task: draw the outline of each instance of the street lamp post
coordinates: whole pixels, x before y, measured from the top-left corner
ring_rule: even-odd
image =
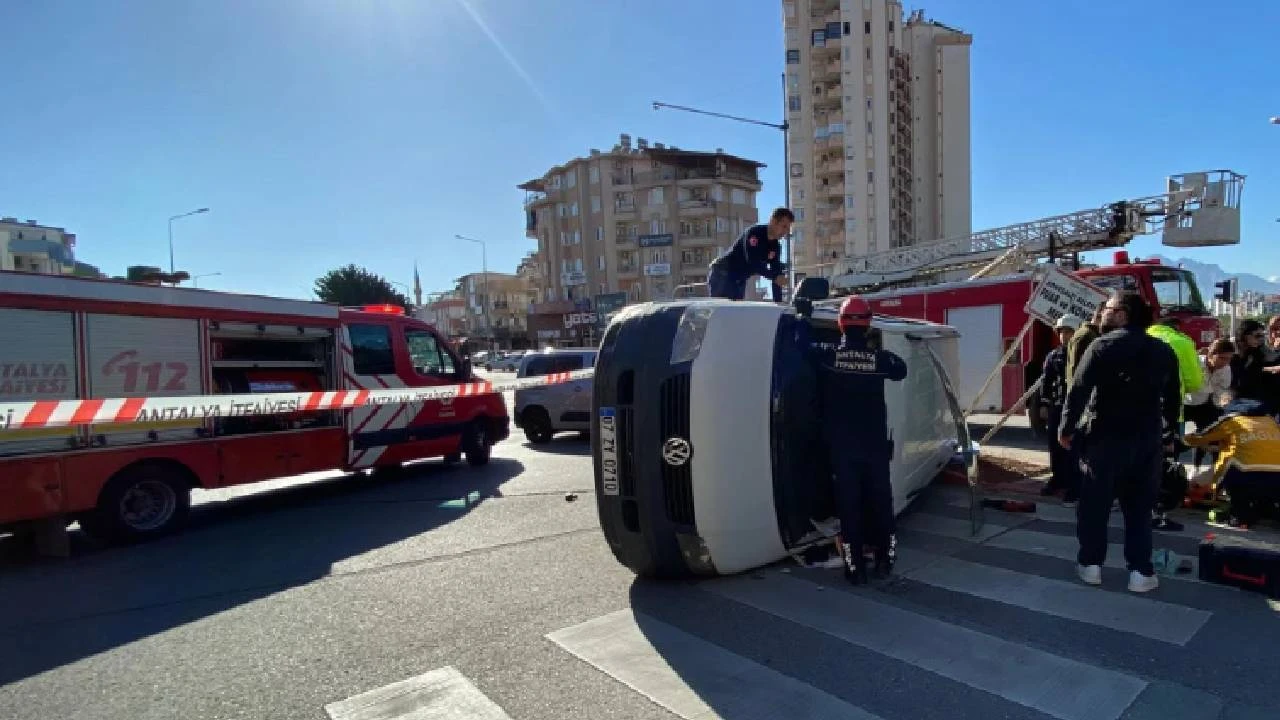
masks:
[[[789,164],[789,124],[785,119],[785,109],[783,123],[774,123],[682,106],[655,101],[652,104],[654,110],[665,108],[706,115],[739,122],[774,128],[782,131],[784,147],[783,179],[784,199],[783,205],[790,210]],[[786,239],[784,262],[788,269],[788,286],[794,294],[795,274],[792,261],[793,257],[791,233]],[[786,95],[786,85],[785,72],[782,77],[784,103]]]
[[[486,327],[487,333],[490,337],[486,338],[490,350],[492,350],[492,338],[493,332],[489,310],[490,298],[488,294],[487,253],[487,247],[485,241],[465,236],[459,234],[455,234],[456,239],[472,242],[480,245],[482,252],[482,287],[484,299],[482,306],[484,322]]]
[[[190,216],[210,212],[207,207],[172,216],[168,220],[168,235],[170,276],[175,273],[173,233],[173,223],[175,220]]]
[[[198,287],[198,282],[200,278],[207,277],[220,276],[223,274],[220,272],[215,272],[204,274],[196,275],[191,278],[193,287]]]

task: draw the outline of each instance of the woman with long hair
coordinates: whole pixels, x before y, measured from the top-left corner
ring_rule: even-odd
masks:
[[[1277,410],[1277,401],[1280,397],[1280,376],[1280,355],[1269,347],[1267,332],[1263,325],[1255,319],[1241,321],[1236,338],[1236,354],[1231,363],[1232,376],[1236,397],[1260,401],[1273,413]]]

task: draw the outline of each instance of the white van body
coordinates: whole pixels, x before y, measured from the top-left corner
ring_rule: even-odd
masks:
[[[643,575],[732,574],[782,559],[813,526],[809,521],[830,518],[830,480],[817,431],[815,374],[794,337],[799,320],[791,309],[773,303],[699,299],[628,307],[611,322],[600,347],[593,389],[593,456],[601,524],[618,560]],[[894,446],[891,469],[895,513],[900,513],[954,456],[959,441],[951,403],[929,350],[953,376],[958,364],[958,333],[946,326],[877,316],[872,326],[880,330],[883,346],[906,360],[909,375],[901,382],[885,381],[885,398]],[[835,303],[817,303],[810,322],[815,340],[835,342]]]

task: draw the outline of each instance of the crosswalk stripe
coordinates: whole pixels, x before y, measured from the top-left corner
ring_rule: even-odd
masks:
[[[575,656],[631,688],[685,720],[707,720],[713,718],[787,718],[791,720],[879,720],[875,716],[817,688],[766,667],[667,624],[631,610],[621,610],[551,633],[545,636]]]
[[[331,720],[416,720],[430,718],[446,720],[512,720],[505,711],[471,683],[464,675],[450,665],[385,686],[324,706]]]
[[[818,585],[769,571],[760,578],[736,577],[701,584],[703,589],[867,649],[1064,720],[1105,720],[1118,718],[1148,684],[1143,679],[1100,668],[867,599],[851,592],[816,592]]]
[[[990,539],[983,544],[987,546],[1035,554],[1076,562],[1079,546],[1076,537],[1035,531],[1015,529]],[[1104,567],[1113,568],[1126,568],[1127,564],[1124,558],[1124,545],[1119,543],[1109,543],[1105,560]],[[1173,576],[1162,576],[1162,580],[1166,578],[1186,582],[1198,582],[1198,558],[1194,556],[1181,556],[1190,561],[1190,569],[1187,573]]]
[[[896,524],[898,529],[926,533],[950,538],[979,541],[985,541],[1009,530],[1009,526],[1000,525],[992,523],[984,523],[977,535],[973,535],[970,520],[960,519],[922,512],[916,512],[900,517]]]
[[[989,521],[995,518],[1002,520],[1008,520],[1016,523],[1025,522],[1028,517],[1032,517],[1050,522],[1075,524],[1076,520],[1076,509],[1041,501],[1037,503],[1037,509],[1035,515],[1004,513],[997,511],[989,511],[986,517]],[[1112,512],[1108,519],[1108,527],[1122,529],[1124,525],[1123,516],[1117,512]],[[967,510],[969,506],[967,500],[954,500],[947,503],[948,506]]]
[[[1213,615],[1208,612],[1151,599],[1103,591],[1075,582],[1056,580],[916,550],[903,549],[899,556],[914,568],[902,573],[905,577],[937,587],[1064,618],[1139,635],[1177,645],[1186,645]]]

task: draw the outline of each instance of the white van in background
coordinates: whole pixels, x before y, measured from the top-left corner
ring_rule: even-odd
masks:
[[[598,510],[604,533],[617,559],[640,575],[731,574],[780,560],[822,521],[834,516],[830,474],[820,438],[815,370],[795,337],[800,320],[791,308],[772,303],[708,299],[634,305],[622,310],[604,333],[594,377],[592,450]],[[902,356],[909,369],[904,382],[885,382],[885,395],[894,449],[891,472],[895,512],[900,513],[955,455],[964,428],[953,419],[954,395],[939,368],[952,378],[958,366],[958,335],[950,326],[878,316],[873,320],[885,348]],[[837,342],[836,301],[815,304],[810,322],[816,341]]]

